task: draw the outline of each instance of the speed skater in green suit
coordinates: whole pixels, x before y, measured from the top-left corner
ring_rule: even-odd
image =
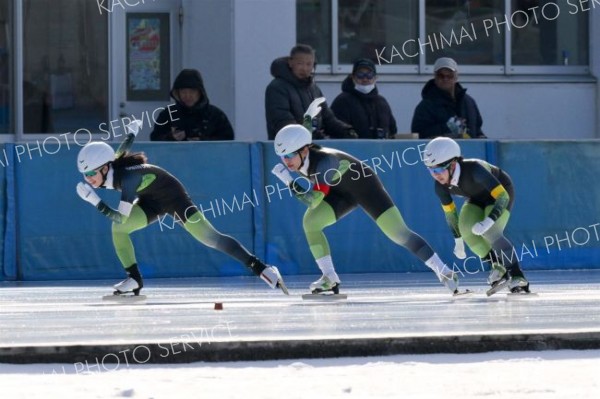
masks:
[[[424,150],[424,162],[435,182],[435,191],[441,202],[447,222],[455,238],[454,254],[461,259],[466,259],[464,243],[479,257],[490,265],[490,273],[487,281],[493,288],[488,294],[507,287],[514,293],[529,293],[529,284],[522,271],[511,243],[504,235],[504,230],[509,220],[514,200],[514,191],[511,178],[505,171],[480,159],[463,159],[459,144],[450,138],[439,137],[429,141]],[[459,213],[453,200],[452,195],[463,196],[466,200]]]
[[[128,134],[116,152],[105,142],[91,142],[85,145],[78,154],[77,165],[85,181],[78,183],[76,189],[79,196],[91,204],[112,221],[112,235],[114,247],[118,257],[128,276],[125,280],[115,285],[115,295],[132,293],[138,296],[143,286],[143,279],[139,270],[130,234],[147,226],[167,214],[182,222],[183,228],[204,245],[218,250],[236,259],[267,283],[272,288],[280,287],[287,295],[287,289],[279,272],[275,266],[266,265],[233,238],[217,231],[194,204],[181,182],[167,171],[157,166],[149,164],[144,153],[131,153],[129,150],[139,129],[139,123],[133,122],[128,127]],[[122,192],[118,209],[113,209],[103,202],[94,190],[98,188],[116,190]]]
[[[275,137],[274,145],[276,154],[280,156],[282,163],[276,164],[272,171],[283,183],[290,187],[296,197],[309,207],[303,217],[303,227],[310,250],[322,274],[321,278],[311,284],[309,289],[314,293],[328,292],[339,293],[340,279],[335,269],[327,239],[323,232],[324,228],[333,224],[359,206],[373,219],[384,234],[395,243],[406,248],[433,270],[441,282],[454,294],[458,289],[458,279],[456,274],[446,266],[425,240],[407,227],[399,210],[395,205],[375,173],[353,156],[335,149],[322,147],[312,143],[312,135],[304,126],[294,124],[282,128]],[[303,180],[309,179],[312,189],[306,190],[291,176],[290,171],[300,174]]]

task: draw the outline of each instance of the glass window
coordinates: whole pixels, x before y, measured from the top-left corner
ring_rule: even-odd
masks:
[[[506,73],[521,71],[554,73],[556,68],[548,70],[547,66],[577,66],[577,68],[557,69],[565,73],[582,72],[589,64],[589,13],[594,11],[591,2],[564,0],[341,0],[335,1],[317,0],[297,0],[297,42],[304,42],[318,49],[319,63],[349,65],[358,57],[375,58],[391,65],[432,65],[438,57],[451,56],[461,65],[492,68],[471,68],[472,71],[502,72],[505,66],[511,67]],[[397,72],[401,69],[387,69],[391,72]],[[330,21],[332,15],[337,16],[335,21]],[[510,42],[510,49],[505,48]]]
[[[512,6],[511,23],[513,27],[512,42],[512,65],[588,65],[588,12],[583,12],[585,3],[561,1],[535,0],[512,0]]]
[[[11,15],[10,2],[4,1],[0,3],[0,133],[7,133],[11,132],[11,110],[12,96],[11,83],[12,57],[11,50],[12,41]]]
[[[297,43],[310,45],[316,52],[317,63],[328,64],[332,64],[331,53],[331,6],[329,0],[297,0],[296,29]]]
[[[426,36],[422,42],[431,44],[424,46],[422,51],[426,54],[426,64],[433,64],[437,58],[445,56],[454,58],[461,65],[504,65],[504,29],[495,30],[493,21],[499,20],[504,13],[504,0],[471,1],[467,0],[450,1],[446,0],[425,0],[426,22],[425,20]]]
[[[107,13],[99,13],[96,2],[73,0],[25,0],[23,4],[23,99],[24,133],[71,132],[84,128],[97,133],[101,122],[108,120],[108,24]]]
[[[401,50],[405,56],[394,58],[394,64],[418,64],[418,56],[410,56],[419,52],[415,40],[418,36],[418,3],[413,0],[338,0],[338,44],[339,64],[352,64],[357,58],[375,58],[376,53],[392,46],[399,47],[407,43]],[[388,51],[385,57],[389,57]]]

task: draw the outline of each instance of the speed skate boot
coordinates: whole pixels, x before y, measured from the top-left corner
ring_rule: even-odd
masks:
[[[252,256],[247,263],[247,266],[266,283],[272,288],[280,288],[285,295],[289,295],[289,292],[277,267],[265,264],[255,256]]]
[[[491,283],[491,288],[486,291],[486,296],[490,296],[500,291],[509,286],[509,284],[511,280],[510,272],[507,271],[498,279],[492,282]],[[493,270],[491,274],[490,272],[490,277],[493,272]]]
[[[487,280],[488,284],[492,286],[497,282],[503,278],[503,277],[506,273],[506,268],[502,265],[499,263],[492,263],[490,273]]]
[[[447,268],[445,268],[444,272],[440,273],[438,277],[441,282],[449,289],[452,294],[457,295],[459,292],[458,288],[459,286],[458,275],[451,270]]]
[[[289,292],[277,267],[268,265],[265,268],[260,275],[260,278],[268,284],[272,288],[280,288],[285,295],[289,295]]]
[[[530,293],[528,281],[522,276],[515,276],[510,279],[510,280],[508,284],[509,289],[511,293],[516,293],[514,294],[522,293],[527,294],[525,293]]]
[[[131,293],[138,297],[143,286],[143,280],[138,268],[137,263],[124,270],[127,272],[128,278],[114,285],[115,290],[114,295],[125,295]]]
[[[333,272],[326,275],[322,275],[319,279],[314,282],[310,284],[309,289],[314,294],[318,294],[327,292],[331,292],[334,294],[339,294],[340,280],[337,273]]]

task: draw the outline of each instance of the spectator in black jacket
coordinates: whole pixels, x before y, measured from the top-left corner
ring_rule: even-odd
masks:
[[[282,57],[273,61],[271,65],[271,73],[274,78],[266,88],[265,99],[266,120],[269,140],[273,140],[277,132],[282,128],[290,124],[302,124],[304,120],[304,114],[313,100],[324,96],[314,81],[315,53],[311,46],[299,44],[292,48],[290,57]],[[344,123],[336,118],[331,110],[323,102],[319,116],[313,119],[313,138],[318,139],[329,137],[334,138],[357,138],[356,134],[350,125]]]
[[[418,133],[420,138],[432,138],[442,136],[453,138],[486,138],[481,129],[483,121],[475,101],[458,82],[458,65],[452,58],[443,57],[435,61],[434,68],[434,79],[429,80],[422,90],[422,100],[417,106],[413,116],[411,128],[412,132]]]
[[[217,107],[210,104],[200,72],[194,69],[184,69],[179,73],[174,82],[170,95],[177,103],[161,112],[158,117],[150,137],[152,141],[197,141],[220,140],[234,140],[234,131],[225,113]]]
[[[396,121],[392,114],[391,109],[386,99],[378,93],[376,85],[377,76],[375,63],[368,59],[359,59],[354,63],[352,72],[342,83],[342,93],[337,96],[332,103],[331,108],[337,118],[353,126],[359,137],[363,139],[377,139],[392,138],[397,132]]]

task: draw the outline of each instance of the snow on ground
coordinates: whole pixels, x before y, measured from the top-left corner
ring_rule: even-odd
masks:
[[[4,399],[135,398],[153,399],[206,398],[283,399],[316,397],[331,398],[386,398],[435,399],[446,398],[469,399],[473,398],[584,399],[600,398],[600,350],[580,351],[563,350],[538,352],[498,352],[462,355],[448,354],[424,355],[404,355],[362,358],[311,359],[249,362],[214,363],[195,363],[183,365],[122,365],[114,371],[102,372],[93,369],[83,372],[72,364],[45,364],[23,365],[0,364],[0,397]]]

